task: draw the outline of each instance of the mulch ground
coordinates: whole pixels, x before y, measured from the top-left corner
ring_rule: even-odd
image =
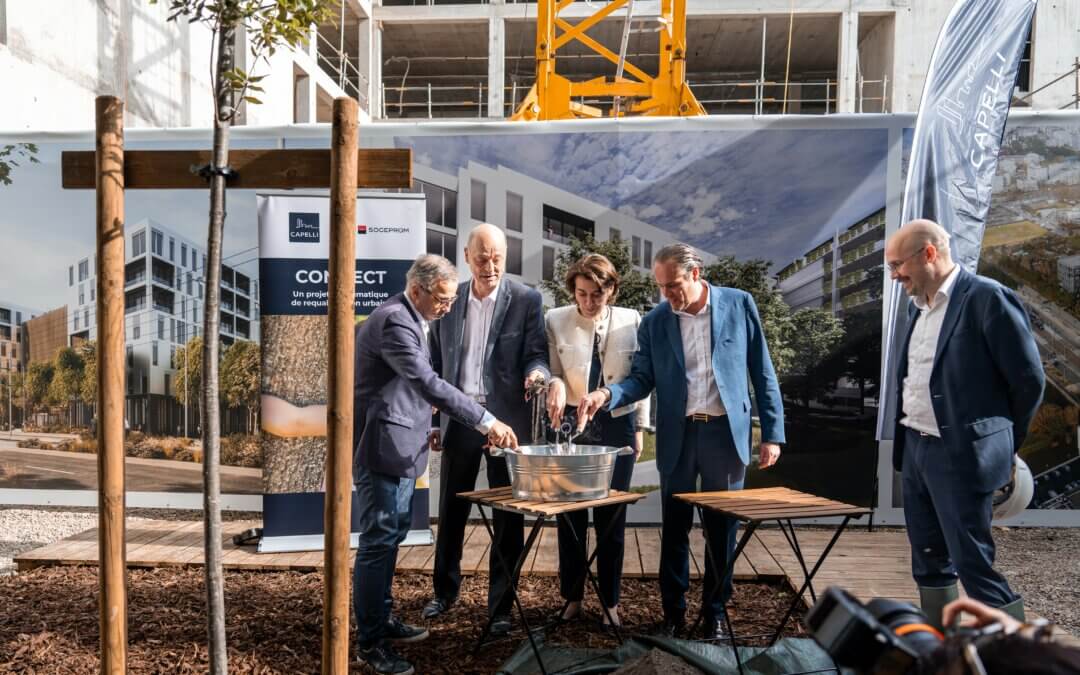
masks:
[[[0,673],[61,675],[90,673],[98,671],[97,569],[92,567],[52,567],[0,579]],[[231,673],[318,673],[321,654],[322,574],[313,573],[228,572],[226,578],[227,631]],[[202,569],[131,570],[128,591],[129,673],[202,673],[208,670]],[[466,578],[459,602],[450,612],[430,624],[431,639],[400,649],[414,663],[417,673],[492,673],[512,654],[525,637],[516,620],[512,638],[490,643],[474,658],[471,653],[486,616],[487,578],[480,576]],[[732,618],[738,635],[763,635],[776,626],[794,595],[778,585],[737,583]],[[626,579],[622,586],[621,617],[628,633],[652,633],[661,617],[657,582]],[[588,618],[561,625],[548,633],[547,642],[583,647],[615,647],[614,637],[598,623],[599,604],[586,605]],[[561,606],[556,578],[526,577],[520,592],[530,622],[545,623]],[[420,623],[420,611],[432,592],[430,576],[416,574],[398,575],[394,587],[396,610],[409,622]],[[696,616],[700,586],[695,583],[690,590],[688,616]],[[802,635],[797,619],[788,625],[787,635]],[[357,662],[353,672],[371,672]]]

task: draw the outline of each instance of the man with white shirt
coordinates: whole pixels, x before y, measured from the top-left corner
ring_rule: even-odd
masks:
[[[457,298],[457,273],[454,266],[442,256],[423,255],[407,270],[407,290],[384,301],[356,330],[355,352],[354,477],[357,505],[355,517],[360,531],[354,570],[354,608],[356,613],[360,657],[379,674],[407,675],[413,672],[411,664],[394,650],[392,643],[420,642],[428,636],[427,629],[406,624],[392,613],[392,584],[398,548],[411,524],[411,500],[417,476],[423,472],[428,458],[428,431],[433,405],[491,443],[517,445],[514,432],[484,407],[439,377],[432,367],[428,341],[429,323],[446,313]]]
[[[785,442],[781,395],[755,303],[746,291],[710,285],[701,278],[703,262],[690,246],[675,243],[658,251],[653,264],[654,275],[665,300],[645,316],[638,331],[638,346],[628,378],[588,394],[579,405],[579,426],[602,408],[615,409],[657,392],[657,458],[662,497],[662,531],[660,581],[665,633],[674,635],[684,628],[686,607],[685,594],[689,586],[689,533],[693,523],[693,507],[674,498],[675,494],[699,491],[712,491],[741,489],[751,454],[751,398],[749,386],[751,382],[761,423],[760,466],[767,469],[779,459],[781,443]],[[717,637],[724,633],[723,608],[732,591],[731,575],[725,575],[716,589],[717,570],[726,570],[735,546],[737,520],[706,513],[705,529],[715,560],[707,559],[704,592],[707,637]]]
[[[436,369],[448,380],[508,424],[523,443],[531,442],[531,407],[525,395],[532,383],[550,377],[541,294],[519,283],[504,278],[507,245],[504,233],[492,224],[480,224],[470,232],[464,255],[473,279],[458,289],[457,300],[450,312],[432,327],[433,357]],[[474,489],[482,457],[486,460],[488,486],[495,487],[511,485],[505,458],[490,455],[486,436],[467,426],[441,416],[440,504],[433,578],[435,596],[423,609],[424,618],[434,618],[446,612],[457,599],[461,583],[460,561],[471,504],[456,495]],[[509,632],[512,596],[507,591],[511,582],[493,550],[490,556],[489,612],[493,636]],[[500,552],[506,566],[512,570],[524,546],[523,517],[498,510],[494,515],[495,548]]]
[[[970,273],[951,260],[948,233],[939,225],[929,220],[915,220],[901,227],[885,244],[885,264],[893,279],[900,282],[911,299],[908,328],[897,362],[897,408],[893,460],[895,469],[902,472],[903,503],[912,553],[912,573],[919,586],[922,606],[931,622],[940,626],[942,607],[958,596],[958,578],[969,596],[1023,619],[1023,601],[993,567],[995,548],[991,533],[992,493],[1010,483],[1016,454],[1042,397],[1045,376],[1026,312],[1015,293],[993,280]]]

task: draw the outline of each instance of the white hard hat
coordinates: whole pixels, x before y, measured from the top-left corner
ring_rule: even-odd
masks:
[[[993,501],[993,520],[1004,520],[1021,514],[1031,501],[1034,494],[1034,484],[1032,475],[1029,467],[1018,455],[1014,455],[1014,462],[1012,478],[1008,484],[994,492]]]

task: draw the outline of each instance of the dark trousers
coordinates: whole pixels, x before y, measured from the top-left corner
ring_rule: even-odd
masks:
[[[434,591],[437,597],[453,602],[457,598],[461,583],[461,560],[466,526],[472,504],[458,497],[459,493],[474,490],[482,456],[486,457],[487,475],[489,487],[502,487],[511,485],[505,459],[491,457],[483,447],[487,440],[483,434],[451,421],[443,442],[444,448],[441,459],[439,516],[433,577]],[[506,566],[512,572],[524,545],[524,521],[521,515],[495,510],[493,515],[495,539],[492,546],[500,551]],[[509,589],[510,580],[501,567],[493,550],[490,554],[488,608],[491,615],[508,614],[512,606],[512,597],[503,593]]]
[[[939,438],[924,435],[906,428],[902,473],[903,506],[912,554],[912,570],[915,581],[922,587],[942,587],[954,585],[959,578],[970,597],[993,607],[1000,607],[1018,599],[1002,575],[993,569],[995,550],[991,529],[993,492],[978,492],[970,487],[970,482],[963,472],[952,468],[949,459],[950,451]]]
[[[416,479],[391,476],[361,468],[354,478],[357,492],[359,531],[359,542],[354,565],[353,591],[359,643],[362,648],[369,648],[380,640],[391,617],[392,603],[392,585],[399,545],[405,539],[411,524],[411,505]]]
[[[681,624],[686,613],[685,594],[689,587],[689,534],[693,524],[694,510],[692,506],[674,498],[675,494],[699,491],[698,482],[700,477],[700,491],[738,490],[743,487],[746,469],[735,448],[727,417],[722,416],[706,422],[686,421],[681,453],[671,473],[660,475],[662,499],[662,533],[660,571],[661,600],[665,618]],[[737,520],[706,511],[704,528],[714,559],[706,556],[702,599],[713,597],[705,612],[706,619],[712,620],[723,616],[723,606],[733,591],[732,574],[723,574],[719,593],[715,591],[716,568],[722,571],[727,569],[736,544]]]
[[[625,536],[626,508],[619,506],[593,508],[593,521],[599,548],[596,561],[597,578],[603,603],[609,608],[619,603]],[[588,510],[581,510],[557,517],[560,590],[564,600],[582,601],[584,592]],[[634,412],[613,419],[608,411],[600,411],[593,423],[599,428],[599,437],[589,442],[615,447],[634,446]],[[630,488],[635,456],[617,456],[611,482],[611,488],[624,491]],[[607,540],[600,542],[599,538],[611,526]]]

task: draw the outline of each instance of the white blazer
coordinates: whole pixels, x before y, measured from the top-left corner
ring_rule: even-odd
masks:
[[[575,304],[548,310],[545,317],[550,369],[553,377],[561,380],[566,384],[568,405],[577,405],[587,392],[591,366],[594,335],[600,334],[600,356],[603,373],[602,384],[615,384],[629,375],[634,354],[637,349],[637,330],[642,318],[635,309],[608,306],[605,316],[595,321],[584,317],[579,313]],[[650,426],[650,398],[646,397],[636,403],[613,410],[612,417],[621,417],[637,409],[636,427]]]

